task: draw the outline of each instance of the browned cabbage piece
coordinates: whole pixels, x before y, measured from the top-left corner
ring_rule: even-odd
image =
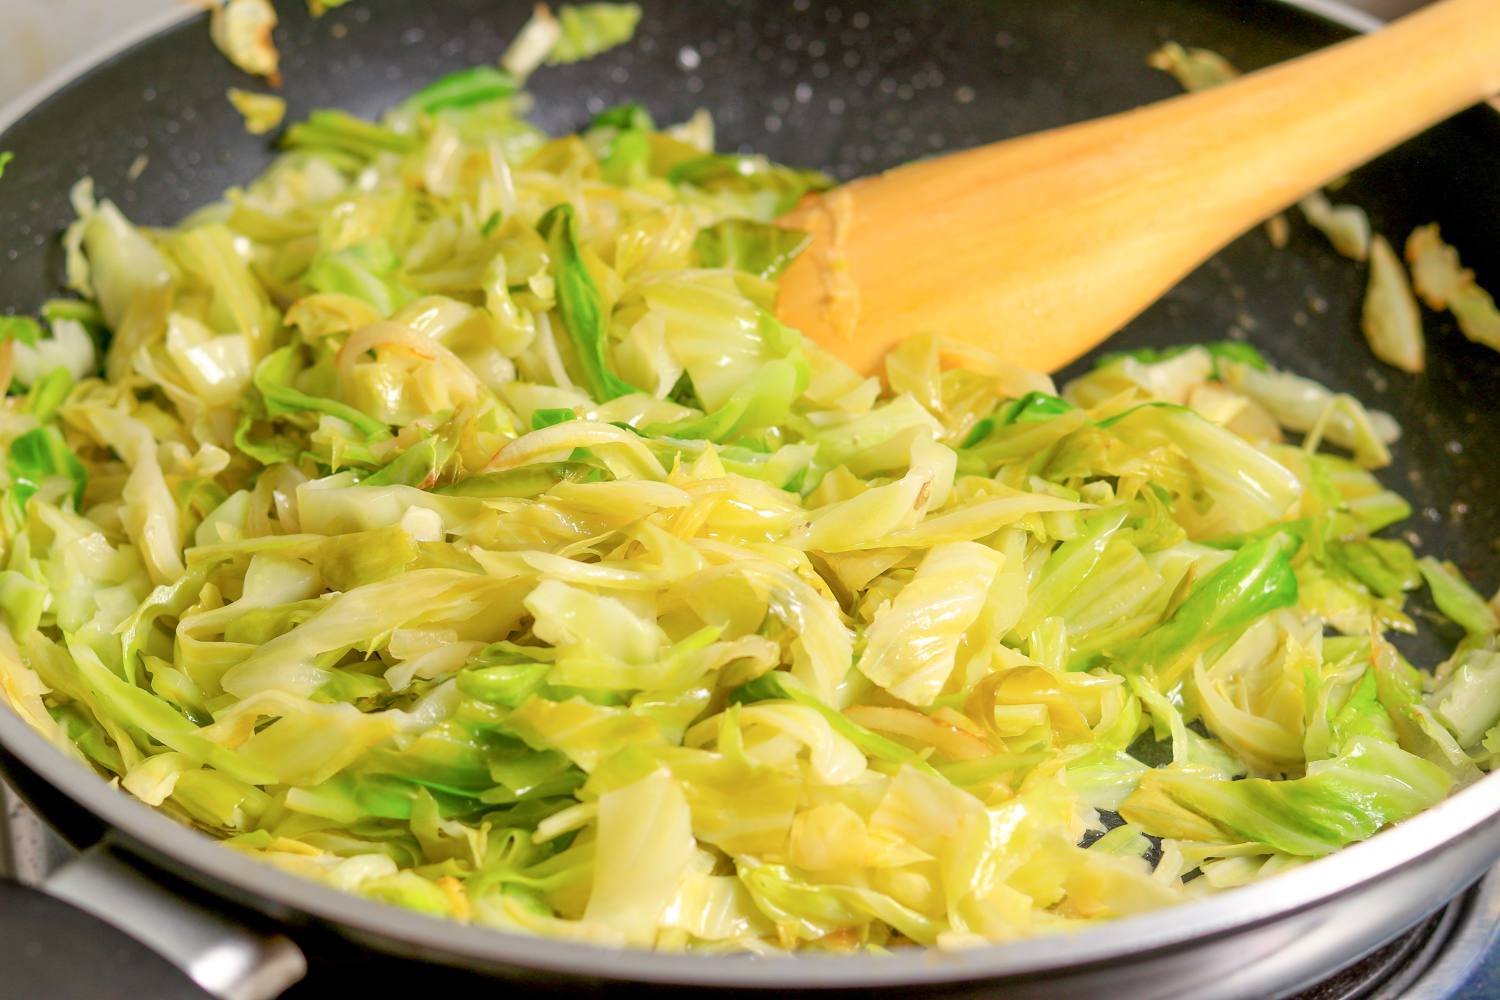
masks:
[[[1500,313],[1491,294],[1476,283],[1474,273],[1463,267],[1457,250],[1442,240],[1438,224],[1434,223],[1416,229],[1407,240],[1406,255],[1411,267],[1417,291],[1432,309],[1450,311],[1466,338],[1500,351]]]
[[[210,33],[215,46],[237,67],[250,74],[263,77],[275,87],[280,84],[279,53],[271,35],[279,20],[270,0],[224,0],[211,7]]]

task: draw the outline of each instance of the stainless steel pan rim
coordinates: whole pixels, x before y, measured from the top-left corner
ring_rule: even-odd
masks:
[[[281,871],[229,849],[103,782],[91,770],[64,755],[14,713],[0,710],[0,743],[24,766],[124,836],[132,846],[195,871],[216,884],[274,904],[284,917],[302,916],[340,926],[377,944],[397,942],[430,958],[497,968],[506,965],[555,974],[705,987],[833,989],[950,983],[988,979],[1037,977],[1059,969],[1110,965],[1129,958],[1188,946],[1267,924],[1357,891],[1474,836],[1500,813],[1500,773],[1494,774],[1397,827],[1289,873],[1215,897],[1078,931],[955,953],[916,950],[892,956],[717,958],[618,950],[512,934],[443,920],[369,901]],[[80,58],[0,110],[0,133],[83,73],[198,12],[184,8],[147,21],[103,49]],[[1278,0],[1357,31],[1375,30],[1381,22],[1336,0]]]

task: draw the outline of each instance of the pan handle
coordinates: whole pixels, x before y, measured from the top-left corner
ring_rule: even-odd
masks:
[[[36,888],[97,918],[139,942],[180,970],[208,995],[221,1000],[273,1000],[306,974],[306,956],[285,936],[261,933],[166,887],[135,865],[125,854],[105,841],[84,851],[82,855],[52,873]]]

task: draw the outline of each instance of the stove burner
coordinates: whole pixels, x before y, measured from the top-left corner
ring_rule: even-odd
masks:
[[[1292,1000],[1394,1000],[1403,996],[1408,986],[1422,975],[1448,941],[1467,900],[1456,902],[1354,964],[1315,986],[1296,995]]]

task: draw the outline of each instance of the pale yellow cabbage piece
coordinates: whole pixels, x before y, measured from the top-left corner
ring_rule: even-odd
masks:
[[[279,126],[284,118],[286,110],[286,103],[284,99],[274,95],[260,94],[236,88],[230,88],[227,93],[228,99],[245,120],[247,131],[254,135],[261,135],[271,132]]]
[[[1425,342],[1419,308],[1402,264],[1384,237],[1376,235],[1370,246],[1370,281],[1365,300],[1362,320],[1364,332],[1374,354],[1383,361],[1408,372],[1421,372],[1425,366]]]

